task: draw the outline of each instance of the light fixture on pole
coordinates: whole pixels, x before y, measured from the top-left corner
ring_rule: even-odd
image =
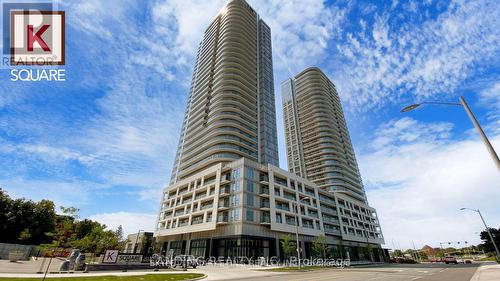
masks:
[[[440,102],[424,102],[413,104],[405,107],[400,111],[403,113],[413,110],[419,107],[424,104],[448,105],[455,106],[462,106],[465,110],[479,134],[482,140],[490,154],[499,171],[500,169],[500,160],[497,154],[486,135],[465,100],[463,96],[459,97],[460,103]]]
[[[296,214],[296,223],[295,221],[296,227],[296,248],[298,261],[298,265],[299,269],[301,267],[300,260],[300,253],[299,234],[299,202],[300,204],[303,200],[307,200],[311,198],[307,196],[301,198],[299,194],[299,198],[298,202],[295,202]]]
[[[462,210],[467,210],[472,211],[478,213],[485,227],[496,252],[496,258],[499,263],[500,261],[500,252],[491,233],[489,228],[486,223],[479,209],[475,210],[476,209],[464,208],[459,209]]]

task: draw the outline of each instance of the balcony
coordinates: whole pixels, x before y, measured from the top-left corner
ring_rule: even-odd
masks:
[[[323,217],[323,221],[328,223],[339,224],[340,224],[340,221],[337,219],[335,219]]]
[[[261,175],[259,178],[260,183],[263,184],[268,184],[269,180],[268,176],[266,175]]]
[[[341,233],[340,229],[334,229],[336,228],[327,227],[326,224],[324,227],[324,231],[327,233],[337,235],[339,235],[340,237]]]
[[[271,223],[270,218],[271,217],[261,217],[260,223],[263,224],[269,224]]]
[[[270,208],[270,203],[266,201],[267,202],[261,202],[260,204],[260,208]]]
[[[269,197],[269,188],[260,188],[259,191],[259,195]]]
[[[260,223],[263,224],[270,224],[271,222],[270,217],[270,213],[268,212],[262,212],[260,218]]]
[[[206,193],[204,192],[199,194],[198,193],[195,197],[195,201],[196,200],[206,197]]]
[[[230,193],[230,188],[229,186],[225,186],[221,188],[220,187],[219,194],[221,196],[228,196]]]
[[[201,205],[200,210],[211,209],[213,206],[213,204],[203,204],[205,205]]]
[[[228,209],[229,207],[229,201],[221,201],[220,203],[219,201],[218,208],[219,209]]]
[[[209,184],[215,183],[215,178],[205,181],[204,182],[204,186],[211,185]]]
[[[289,213],[290,209],[290,208],[288,204],[282,203],[277,203],[276,206],[276,208],[281,210],[288,211]]]
[[[203,216],[196,216],[198,217],[193,217],[192,220],[191,224],[194,225],[203,223]]]
[[[226,212],[225,214],[221,214],[217,216],[217,223],[223,224],[228,223],[228,216]]]
[[[284,198],[289,199],[287,200],[295,201],[296,199],[294,194],[289,194],[291,193],[284,192]]]

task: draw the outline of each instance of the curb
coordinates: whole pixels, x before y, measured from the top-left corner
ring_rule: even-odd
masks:
[[[196,281],[204,279],[208,277],[208,275],[204,273],[199,272],[193,274],[202,274],[202,276],[190,279],[185,279],[185,281]],[[0,278],[23,278],[33,280],[37,280],[41,278],[39,276],[21,277],[23,276],[10,277],[2,276],[2,274],[0,274]],[[110,275],[94,276],[73,276],[68,275],[64,276],[60,276],[63,277],[76,278],[80,278],[99,277],[108,276]],[[184,273],[164,273],[165,275],[172,274],[184,274]],[[60,278],[52,276],[50,276],[54,279],[51,279],[56,281]],[[111,276],[127,276],[125,275],[112,275],[111,273]],[[149,273],[145,273],[142,275],[152,275]],[[139,275],[130,275],[133,276],[141,276]],[[160,275],[163,273],[158,273],[156,274]],[[185,274],[189,274],[190,273],[186,273]]]
[[[479,266],[474,273],[474,275],[472,276],[470,281],[479,281],[480,279],[480,272],[483,270],[484,266]]]
[[[207,274],[203,274],[203,276],[191,279],[185,280],[188,281],[195,281],[204,279],[208,277],[208,276]]]

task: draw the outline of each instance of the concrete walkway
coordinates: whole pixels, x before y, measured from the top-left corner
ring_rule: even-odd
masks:
[[[496,281],[500,280],[500,264],[495,264],[497,265],[483,265],[477,269],[477,270],[474,275],[471,279],[471,281]]]
[[[40,271],[44,271],[47,267],[49,263],[50,258],[39,258],[36,260],[29,260],[25,261],[11,262],[7,260],[0,260],[0,274],[5,273],[16,273],[25,274],[32,273],[34,274]],[[59,270],[59,267],[63,259],[55,258],[51,261],[49,271],[53,272]]]
[[[273,267],[254,267],[242,265],[233,265],[229,266],[215,265],[208,265],[194,269],[190,268],[186,271],[179,269],[163,269],[157,272],[152,270],[130,271],[126,272],[118,271],[91,272],[85,273],[80,272],[70,273],[50,273],[46,276],[51,278],[72,277],[112,276],[133,276],[149,274],[165,274],[188,273],[197,273],[206,274],[208,278],[202,279],[207,281],[228,280],[237,280],[241,278],[260,278],[273,276],[291,274],[289,273],[262,271],[262,269],[269,269]],[[40,278],[43,274],[34,273],[39,270],[40,265],[39,262],[31,261],[30,262],[20,263],[0,263],[0,277],[7,277]]]

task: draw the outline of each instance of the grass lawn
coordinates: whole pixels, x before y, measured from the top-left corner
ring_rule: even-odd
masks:
[[[109,276],[75,277],[51,278],[46,278],[54,281],[170,281],[187,280],[195,278],[202,277],[204,274],[190,273],[183,273],[181,274],[150,274],[134,276]],[[0,278],[0,281],[29,281],[40,280],[41,276],[36,278]]]

